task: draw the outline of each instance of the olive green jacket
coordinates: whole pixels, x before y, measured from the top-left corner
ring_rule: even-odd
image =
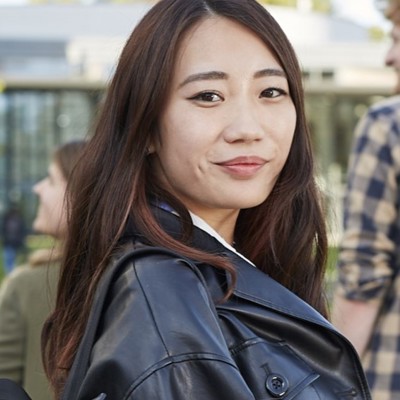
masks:
[[[41,252],[42,262],[19,267],[14,270],[2,283],[0,289],[0,378],[9,378],[22,385],[33,400],[49,400],[53,398],[42,366],[40,338],[43,324],[53,307],[55,299],[57,281],[59,273],[59,263],[50,257],[51,252],[47,251],[47,256]]]

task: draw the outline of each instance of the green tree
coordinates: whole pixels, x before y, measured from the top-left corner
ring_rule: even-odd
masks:
[[[317,11],[318,12],[330,13],[332,11],[332,7],[331,0],[313,0],[313,10]]]
[[[297,0],[259,0],[260,3],[274,5],[280,6],[295,7],[297,6]]]
[[[331,0],[312,0],[310,1],[311,5],[311,9],[314,11],[319,12],[330,13],[332,9],[331,2]],[[260,3],[280,6],[295,7],[297,8],[303,0],[259,0]]]

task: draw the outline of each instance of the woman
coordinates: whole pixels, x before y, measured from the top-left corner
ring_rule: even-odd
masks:
[[[0,295],[0,378],[8,378],[22,385],[33,399],[47,400],[52,398],[49,384],[44,372],[41,360],[40,339],[43,324],[53,308],[55,299],[55,290],[59,273],[60,252],[57,247],[49,250],[42,249],[35,252],[31,255],[28,265],[18,268],[10,274],[2,284]],[[55,151],[48,169],[48,176],[36,184],[33,189],[39,199],[39,204],[36,216],[33,223],[33,228],[37,232],[52,236],[59,244],[64,239],[66,226],[65,211],[63,203],[66,187],[74,165],[84,145],[83,141],[75,141],[63,145]]]
[[[254,0],[160,0],[134,30],[123,51],[96,128],[77,172],[70,193],[71,215],[56,308],[44,333],[46,369],[59,399],[63,391],[86,326],[96,289],[113,262],[131,249],[148,249],[147,255],[130,259],[111,283],[91,350],[89,365],[77,395],[65,399],[256,399],[267,398],[326,399],[369,399],[368,389],[354,349],[323,317],[327,309],[322,291],[326,253],[326,236],[318,191],[314,180],[310,138],[306,128],[300,70],[292,48],[282,30],[265,9]]]

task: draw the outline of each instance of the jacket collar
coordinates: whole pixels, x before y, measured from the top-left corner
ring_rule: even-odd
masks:
[[[193,246],[200,250],[213,254],[223,255],[228,257],[236,267],[237,273],[237,280],[234,291],[234,295],[240,298],[248,300],[281,313],[322,325],[331,330],[335,330],[331,324],[316,310],[292,292],[266,274],[256,268],[241,257],[224,246],[216,239],[201,229],[194,227],[193,234]],[[154,212],[158,221],[165,231],[173,237],[179,239],[182,228],[180,218],[176,215],[168,210],[158,207],[154,207]],[[132,236],[132,226],[128,226],[128,236]],[[200,263],[195,263],[200,267],[200,271],[202,270]]]

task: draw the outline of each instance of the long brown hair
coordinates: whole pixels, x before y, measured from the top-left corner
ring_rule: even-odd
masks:
[[[326,238],[323,214],[315,183],[312,151],[304,113],[303,94],[300,69],[294,51],[282,30],[269,13],[254,0],[161,0],[144,17],[134,30],[123,50],[99,117],[94,134],[79,165],[70,190],[70,207],[69,230],[59,286],[56,308],[48,323],[51,328],[44,332],[46,369],[57,394],[60,394],[84,330],[96,287],[116,247],[129,215],[134,221],[135,225],[151,243],[173,249],[189,257],[209,263],[235,276],[234,267],[219,257],[201,252],[180,241],[175,240],[162,230],[150,210],[149,196],[163,197],[181,215],[183,226],[191,226],[188,212],[178,200],[164,190],[152,174],[150,158],[146,156],[146,149],[158,133],[158,119],[166,101],[178,47],[187,31],[202,19],[217,16],[233,19],[252,30],[262,39],[286,72],[291,96],[297,112],[297,123],[289,157],[272,193],[262,205],[240,212],[235,233],[236,245],[241,252],[255,262],[258,268],[276,279],[324,314],[326,310],[322,290],[326,252]]]

